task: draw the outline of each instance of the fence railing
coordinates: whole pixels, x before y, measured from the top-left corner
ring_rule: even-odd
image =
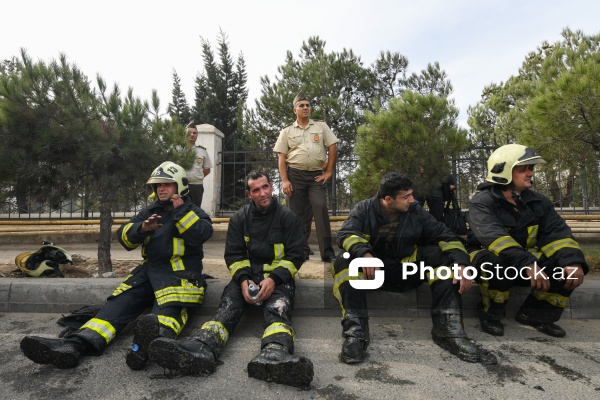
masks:
[[[281,181],[277,166],[277,158],[272,151],[246,151],[224,151],[219,154],[220,158],[215,164],[223,168],[220,196],[215,217],[229,217],[248,201],[245,192],[245,176],[253,169],[267,171],[270,175],[274,189],[274,194],[283,205],[285,198],[281,190]],[[0,203],[0,219],[84,219],[98,219],[100,215],[99,209],[86,205],[83,197],[62,202],[58,207],[28,199],[19,201],[13,198]],[[336,173],[328,184],[328,202],[331,215],[346,216],[359,199],[354,198],[347,178],[356,168],[358,160],[339,158],[337,162]],[[485,180],[487,158],[470,157],[454,160],[452,164],[453,172],[457,186],[457,194],[459,203],[463,209],[467,209],[469,199],[477,190],[477,186]],[[600,214],[600,190],[596,187],[578,191],[573,190],[567,198],[559,196],[555,201],[556,210],[563,214]],[[129,218],[147,205],[144,201],[136,204],[121,204],[112,214],[113,218]],[[535,189],[552,199],[551,187],[543,182],[535,184]],[[577,187],[575,180],[569,183],[571,187]],[[592,196],[585,193],[594,193]]]

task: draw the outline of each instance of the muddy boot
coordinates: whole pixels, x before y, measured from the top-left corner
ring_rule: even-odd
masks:
[[[212,349],[204,343],[196,339],[185,339],[177,340],[161,337],[151,342],[149,354],[150,359],[162,367],[180,372],[183,375],[207,376],[214,372],[216,368],[216,357]]]
[[[252,359],[248,365],[248,376],[269,382],[273,382],[303,388],[308,387],[313,378],[313,364],[307,357],[299,357],[292,355],[286,347],[277,343],[269,343],[262,349],[261,353]]]
[[[489,320],[482,317],[480,319],[480,326],[482,331],[495,336],[504,336],[504,326],[501,321],[493,320]]]
[[[437,345],[455,355],[464,361],[471,362],[479,362],[485,364],[496,364],[497,360],[495,356],[486,350],[477,345],[471,340],[467,338],[463,328],[461,315],[455,314],[438,314],[432,316],[433,321],[432,338]]]
[[[133,370],[142,370],[148,360],[148,352],[150,343],[154,340],[159,337],[159,324],[158,317],[153,314],[147,314],[140,319],[134,329],[134,336],[132,345],[130,350],[126,357],[126,364]]]
[[[350,318],[342,321],[344,342],[342,346],[342,350],[339,356],[340,361],[348,364],[359,363],[363,361],[366,356],[366,352],[369,342],[369,335],[368,318]]]
[[[73,337],[66,339],[54,339],[32,336],[27,336],[20,342],[20,347],[25,356],[34,362],[40,364],[51,364],[56,367],[62,369],[74,368],[78,365],[80,358],[88,352],[92,347],[88,342],[81,338],[77,337]]]
[[[541,323],[533,320],[528,316],[521,311],[519,311],[515,318],[516,321],[522,324],[528,325],[533,327],[542,333],[550,336],[555,337],[561,338],[566,336],[566,332],[561,327],[556,324],[552,322],[546,323]]]

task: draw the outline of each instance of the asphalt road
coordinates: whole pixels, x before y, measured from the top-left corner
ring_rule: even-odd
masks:
[[[505,337],[493,337],[481,332],[476,319],[465,319],[467,334],[498,356],[499,365],[491,366],[463,362],[434,345],[430,338],[431,321],[427,318],[370,318],[372,341],[367,360],[359,365],[344,365],[337,358],[342,343],[339,318],[297,316],[293,322],[297,332],[296,354],[309,357],[315,365],[315,376],[310,389],[302,391],[292,387],[247,378],[246,364],[258,352],[262,329],[259,312],[253,311],[248,313],[230,339],[221,356],[222,363],[210,377],[186,377],[166,375],[164,369],[152,364],[142,371],[130,371],[125,363],[125,357],[132,340],[131,330],[122,331],[101,357],[85,357],[77,369],[60,370],[53,367],[34,364],[23,356],[19,348],[20,339],[26,335],[56,337],[61,328],[55,324],[58,314],[0,314],[0,399],[9,399],[245,399],[459,399],[595,399],[600,397],[600,320],[568,319],[560,322],[568,333],[565,339],[553,339],[508,319]],[[188,336],[209,317],[193,316],[182,336]]]

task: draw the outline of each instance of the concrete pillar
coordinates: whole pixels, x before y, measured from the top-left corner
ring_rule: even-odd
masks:
[[[222,167],[219,154],[222,150],[222,146],[224,134],[212,125],[207,124],[196,125],[198,132],[198,137],[195,143],[206,148],[213,166],[209,175],[203,179],[204,193],[201,208],[213,218],[216,214],[221,196]]]

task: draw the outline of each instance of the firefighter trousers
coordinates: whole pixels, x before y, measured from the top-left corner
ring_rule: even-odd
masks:
[[[147,274],[147,268],[138,268],[108,297],[104,305],[95,316],[87,322],[77,331],[70,335],[80,337],[90,343],[94,349],[96,354],[101,354],[118,333],[147,309],[151,308],[150,313],[157,315],[159,323],[159,336],[175,338],[179,335],[187,322],[188,318],[187,308],[177,305],[158,305],[156,300],[155,291]]]
[[[422,261],[424,266],[430,266],[437,272],[440,267],[451,267],[450,261],[437,245],[418,247],[412,255],[399,261],[384,254],[372,254],[382,260],[384,265],[384,284],[380,290],[403,292],[417,287],[426,280],[429,284],[432,295],[431,315],[433,322],[433,334],[439,337],[467,337],[461,324],[447,322],[449,316],[461,316],[462,298],[458,292],[459,285],[452,284],[453,274],[447,275],[440,274],[443,278],[438,278],[436,274],[425,274],[421,279],[421,268],[413,274],[404,273],[403,262],[410,262],[418,265]],[[362,279],[362,273],[359,272],[359,278],[349,277],[349,269],[350,259],[346,259],[340,254],[336,259],[333,265],[334,282],[333,293],[342,308],[342,317],[343,335],[356,337],[368,341],[368,309],[366,295],[366,290],[353,288],[349,283],[350,279]]]
[[[475,253],[471,253],[472,263],[478,270],[478,280],[481,294],[480,317],[489,320],[499,321],[506,316],[506,307],[510,294],[510,289],[514,286],[530,287],[530,281],[525,270],[506,265],[498,256],[487,250],[480,250]],[[519,309],[534,322],[545,324],[558,321],[567,305],[569,298],[573,291],[565,289],[566,279],[562,281],[556,279],[560,274],[562,269],[558,265],[554,257],[547,258],[541,257],[539,267],[545,267],[544,271],[549,278],[550,284],[548,291],[532,290]]]
[[[261,349],[269,343],[276,343],[286,346],[292,355],[294,351],[295,332],[292,326],[292,314],[295,292],[295,281],[291,281],[277,286],[269,298],[262,304],[263,310],[263,325],[264,331],[261,343]],[[232,280],[224,289],[218,311],[212,319],[203,324],[195,339],[204,343],[210,347],[217,358],[228,339],[240,321],[245,309],[253,306],[245,302],[240,285]]]

